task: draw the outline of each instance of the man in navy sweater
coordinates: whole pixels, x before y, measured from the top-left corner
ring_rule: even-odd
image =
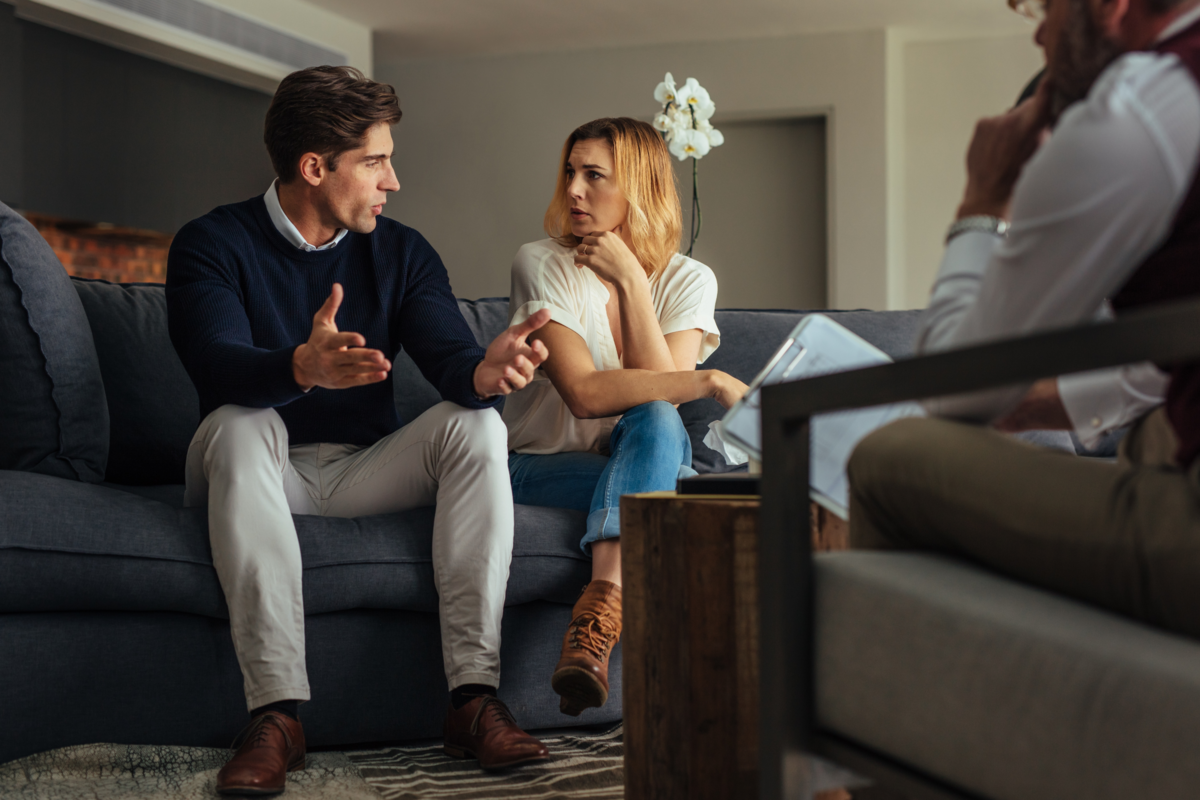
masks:
[[[268,794],[284,790],[287,771],[304,767],[305,744],[297,706],[310,698],[305,662],[301,556],[291,513],[353,517],[437,504],[432,547],[445,668],[451,694],[444,745],[450,755],[477,757],[485,769],[546,759],[546,747],[520,729],[494,692],[499,680],[500,627],[512,547],[513,515],[505,426],[493,408],[498,397],[525,386],[548,353],[542,343],[525,341],[549,316],[544,311],[500,335],[484,352],[462,318],[439,256],[419,233],[380,215],[388,192],[400,189],[390,162],[393,147],[390,129],[402,116],[393,89],[346,67],[318,67],[294,73],[282,81],[265,118],[265,141],[278,178],[263,196],[219,208],[183,227],[169,254],[167,297],[171,338],[200,395],[202,421],[187,454],[187,505],[208,507],[213,561],[224,592],[252,719],[236,752],[218,776],[218,791],[227,794]],[[389,356],[403,347],[446,400],[414,420],[400,420],[394,405]]]

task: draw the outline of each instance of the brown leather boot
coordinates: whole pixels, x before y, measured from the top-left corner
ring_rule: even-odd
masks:
[[[621,587],[609,581],[593,580],[586,586],[582,595],[573,608],[573,618],[564,637],[560,659],[552,677],[552,688],[560,697],[560,712],[577,717],[587,708],[604,706],[608,696],[608,662],[611,651],[619,639],[622,627]]]
[[[476,757],[484,770],[500,769],[550,758],[545,745],[519,728],[505,704],[493,695],[476,696],[456,711],[451,705],[447,711],[444,729],[444,753],[456,758]]]
[[[286,772],[305,768],[305,739],[301,723],[281,713],[272,711],[256,716],[235,741],[236,752],[217,775],[217,792],[228,795],[271,795],[283,792],[286,786]]]

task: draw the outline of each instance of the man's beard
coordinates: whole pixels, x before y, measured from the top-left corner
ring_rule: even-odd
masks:
[[[1055,124],[1068,107],[1085,98],[1098,77],[1123,51],[1116,43],[1104,36],[1097,25],[1085,0],[1070,0],[1070,16],[1057,44],[1053,59],[1049,66],[1050,94],[1049,114],[1051,125]]]

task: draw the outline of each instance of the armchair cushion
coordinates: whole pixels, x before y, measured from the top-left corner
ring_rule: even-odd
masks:
[[[977,794],[998,800],[1057,797],[1121,800],[1132,797],[1193,797],[1200,782],[1200,761],[1195,756],[1195,742],[1200,740],[1200,644],[942,557],[907,553],[849,552],[815,557],[817,728],[837,734]]]

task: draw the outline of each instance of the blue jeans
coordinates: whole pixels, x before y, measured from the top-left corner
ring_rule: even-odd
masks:
[[[586,554],[594,541],[620,537],[619,500],[622,494],[674,490],[677,478],[694,476],[690,439],[677,411],[670,403],[655,401],[629,409],[615,427],[610,438],[610,456],[584,452],[568,452],[544,455],[510,453],[509,466],[515,503],[582,510],[588,512],[587,531],[580,544]]]

